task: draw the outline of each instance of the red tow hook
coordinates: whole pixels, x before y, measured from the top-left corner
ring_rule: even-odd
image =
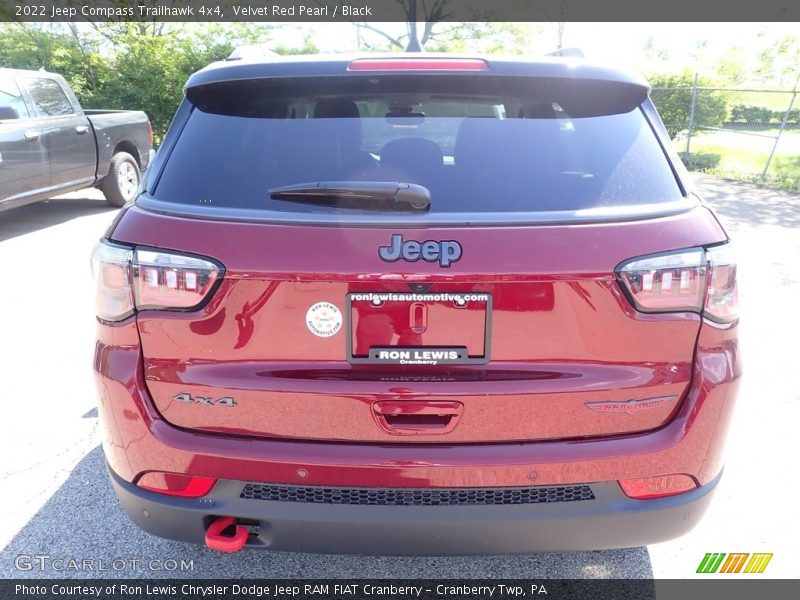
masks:
[[[222,531],[235,523],[234,517],[220,517],[211,523],[206,532],[205,539],[205,543],[210,549],[230,553],[239,551],[245,546],[249,533],[248,529],[241,525],[236,525],[234,536],[222,535]]]

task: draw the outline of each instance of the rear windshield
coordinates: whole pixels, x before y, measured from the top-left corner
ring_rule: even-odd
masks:
[[[442,213],[501,213],[578,210],[672,202],[682,194],[663,151],[640,107],[647,92],[617,83],[509,77],[372,77],[352,76],[325,79],[250,80],[209,85],[187,92],[193,108],[166,163],[153,195],[159,200],[190,205],[255,209],[286,212],[354,212],[352,207],[272,199],[269,190],[283,186],[324,182],[402,182],[424,186],[430,193],[430,211]]]

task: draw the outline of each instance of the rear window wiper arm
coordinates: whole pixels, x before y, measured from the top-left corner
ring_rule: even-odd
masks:
[[[423,186],[404,182],[338,181],[329,181],[325,182],[308,182],[273,188],[269,190],[269,195],[272,199],[347,208],[423,212],[430,209],[430,191]]]

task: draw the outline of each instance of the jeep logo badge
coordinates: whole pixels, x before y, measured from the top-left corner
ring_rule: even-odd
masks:
[[[461,245],[456,241],[436,241],[430,240],[423,242],[413,240],[403,241],[402,234],[393,234],[389,246],[379,246],[378,251],[379,257],[386,262],[394,262],[402,259],[409,262],[414,262],[421,259],[430,262],[438,262],[442,268],[449,268],[451,264],[460,260],[462,253]]]

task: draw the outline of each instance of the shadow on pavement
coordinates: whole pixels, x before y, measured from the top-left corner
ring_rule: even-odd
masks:
[[[24,206],[0,212],[0,242],[69,221],[73,219],[118,210],[117,208],[109,206],[103,198],[97,199],[88,196],[97,193],[92,191],[88,192],[84,191],[77,197],[55,198]]]
[[[694,179],[702,195],[720,215],[724,221],[734,227],[757,227],[765,225],[772,225],[787,228],[800,228],[800,194],[794,193],[700,175],[695,175]]]
[[[460,578],[653,578],[649,553],[645,547],[608,551],[480,557],[374,557],[300,554],[258,551],[245,551],[232,555],[219,554],[204,547],[165,540],[146,534],[131,523],[119,505],[107,478],[103,451],[98,445],[76,465],[68,479],[38,512],[0,553],[0,578],[89,578],[98,577],[131,578],[409,578],[419,579]],[[56,570],[50,565],[41,571],[38,561],[48,562],[57,559],[93,560],[96,569],[101,559],[107,571]],[[187,570],[166,570],[169,560],[192,564]],[[47,555],[49,559],[29,559],[34,555]],[[22,567],[33,566],[31,570],[20,570],[15,564]]]

